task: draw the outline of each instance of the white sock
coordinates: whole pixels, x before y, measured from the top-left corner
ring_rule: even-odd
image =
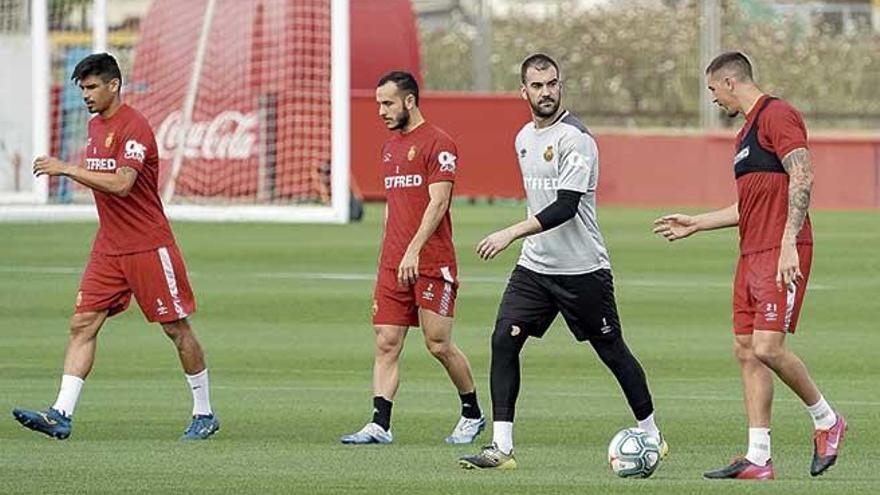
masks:
[[[52,408],[60,412],[68,417],[72,417],[77,402],[84,382],[84,380],[76,376],[66,374],[62,376],[62,380],[58,396],[55,403]]]
[[[659,440],[660,436],[660,432],[654,420],[654,413],[651,413],[648,417],[643,420],[638,421],[638,428],[645,430],[648,434],[658,439]]]
[[[820,430],[827,430],[833,427],[837,420],[837,416],[823,396],[820,395],[819,401],[815,404],[811,406],[806,406],[808,411],[811,415],[815,425],[815,429]]]
[[[186,375],[186,378],[191,388],[193,399],[193,415],[209,415],[213,414],[209,397],[209,382],[207,368],[201,372],[194,375]]]
[[[746,455],[746,459],[754,464],[761,466],[765,466],[771,457],[771,451],[770,428],[749,428],[749,442],[748,451]]]
[[[500,451],[506,454],[510,454],[513,449],[513,440],[512,436],[513,432],[513,422],[494,421],[493,424],[493,442]]]

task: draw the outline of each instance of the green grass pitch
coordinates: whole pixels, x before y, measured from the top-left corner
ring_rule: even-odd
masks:
[[[200,307],[192,321],[207,351],[214,403],[223,429],[206,443],[184,444],[177,441],[187,423],[192,402],[173,347],[157,325],[147,325],[136,306],[109,321],[100,335],[95,369],[85,384],[70,440],[58,442],[27,431],[15,423],[9,412],[14,406],[45,407],[53,402],[60,376],[69,316],[95,224],[0,225],[0,412],[0,493],[344,493],[457,494],[802,493],[835,494],[880,493],[880,336],[877,325],[880,320],[880,223],[877,212],[815,212],[816,247],[811,284],[798,333],[788,343],[805,361],[827,397],[850,420],[850,433],[838,465],[820,479],[809,478],[812,424],[801,403],[777,380],[773,430],[773,455],[778,479],[771,483],[702,481],[700,472],[727,462],[745,448],[746,425],[730,329],[730,286],[737,253],[734,231],[707,233],[671,245],[649,233],[658,210],[600,208],[600,220],[612,257],[624,334],[648,373],[660,424],[671,445],[671,455],[650,480],[618,480],[606,466],[606,444],[617,430],[634,423],[615,382],[586,344],[576,344],[559,320],[543,339],[526,344],[515,438],[520,469],[513,472],[468,472],[458,469],[456,458],[480,446],[448,446],[442,442],[458,418],[458,399],[442,368],[426,352],[419,330],[411,330],[402,359],[402,385],[394,406],[393,446],[340,446],[337,437],[361,427],[369,417],[373,336],[369,322],[372,282],[380,233],[381,207],[370,206],[364,223],[342,226],[175,224],[175,231],[190,270]],[[462,285],[458,298],[455,338],[472,363],[483,408],[490,412],[488,385],[489,338],[502,288],[518,254],[518,243],[493,262],[478,261],[472,248],[482,236],[523,216],[522,205],[473,206],[457,202],[453,211]],[[479,440],[491,441],[488,429]]]

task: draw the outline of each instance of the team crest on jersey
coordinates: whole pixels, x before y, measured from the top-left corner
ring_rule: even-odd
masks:
[[[408,161],[412,161],[416,156],[417,152],[417,148],[415,146],[411,146],[407,154],[407,159]]]
[[[110,148],[113,142],[114,136],[114,132],[109,132],[106,137],[104,144],[105,148]]]
[[[372,308],[371,307],[372,315],[372,316],[376,316],[379,310],[378,302],[377,299],[373,299]]]
[[[543,154],[543,158],[548,162],[552,160],[554,156],[553,145],[548,145]]]
[[[522,148],[521,150],[520,148],[519,154],[520,158],[525,158],[527,152],[526,148]]]

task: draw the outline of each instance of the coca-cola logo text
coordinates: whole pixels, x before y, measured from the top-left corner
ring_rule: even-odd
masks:
[[[224,111],[209,121],[193,122],[185,130],[181,111],[177,110],[167,115],[159,126],[156,136],[160,157],[166,159],[171,158],[182,136],[184,147],[184,157],[190,159],[216,160],[237,159],[247,159],[254,155],[257,136],[258,117],[256,113],[243,113],[236,111]]]

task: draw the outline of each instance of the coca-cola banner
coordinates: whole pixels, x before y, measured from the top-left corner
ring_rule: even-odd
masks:
[[[161,158],[161,189],[167,191],[172,176],[175,202],[325,202],[329,200],[327,173],[331,155],[330,120],[330,0],[218,0],[212,17],[189,124],[185,123],[187,92],[193,77],[199,36],[205,21],[206,0],[154,0],[144,21],[141,39],[136,48],[131,78],[127,83],[126,100],[147,116],[155,131]],[[181,163],[176,177],[171,172],[175,159]]]
[[[159,149],[160,158],[169,160],[183,139],[183,157],[188,159],[211,160],[244,160],[256,156],[259,118],[256,113],[243,114],[237,111],[223,111],[209,121],[193,122],[184,129],[182,121],[183,115],[179,109],[167,114],[156,131],[156,138]]]

